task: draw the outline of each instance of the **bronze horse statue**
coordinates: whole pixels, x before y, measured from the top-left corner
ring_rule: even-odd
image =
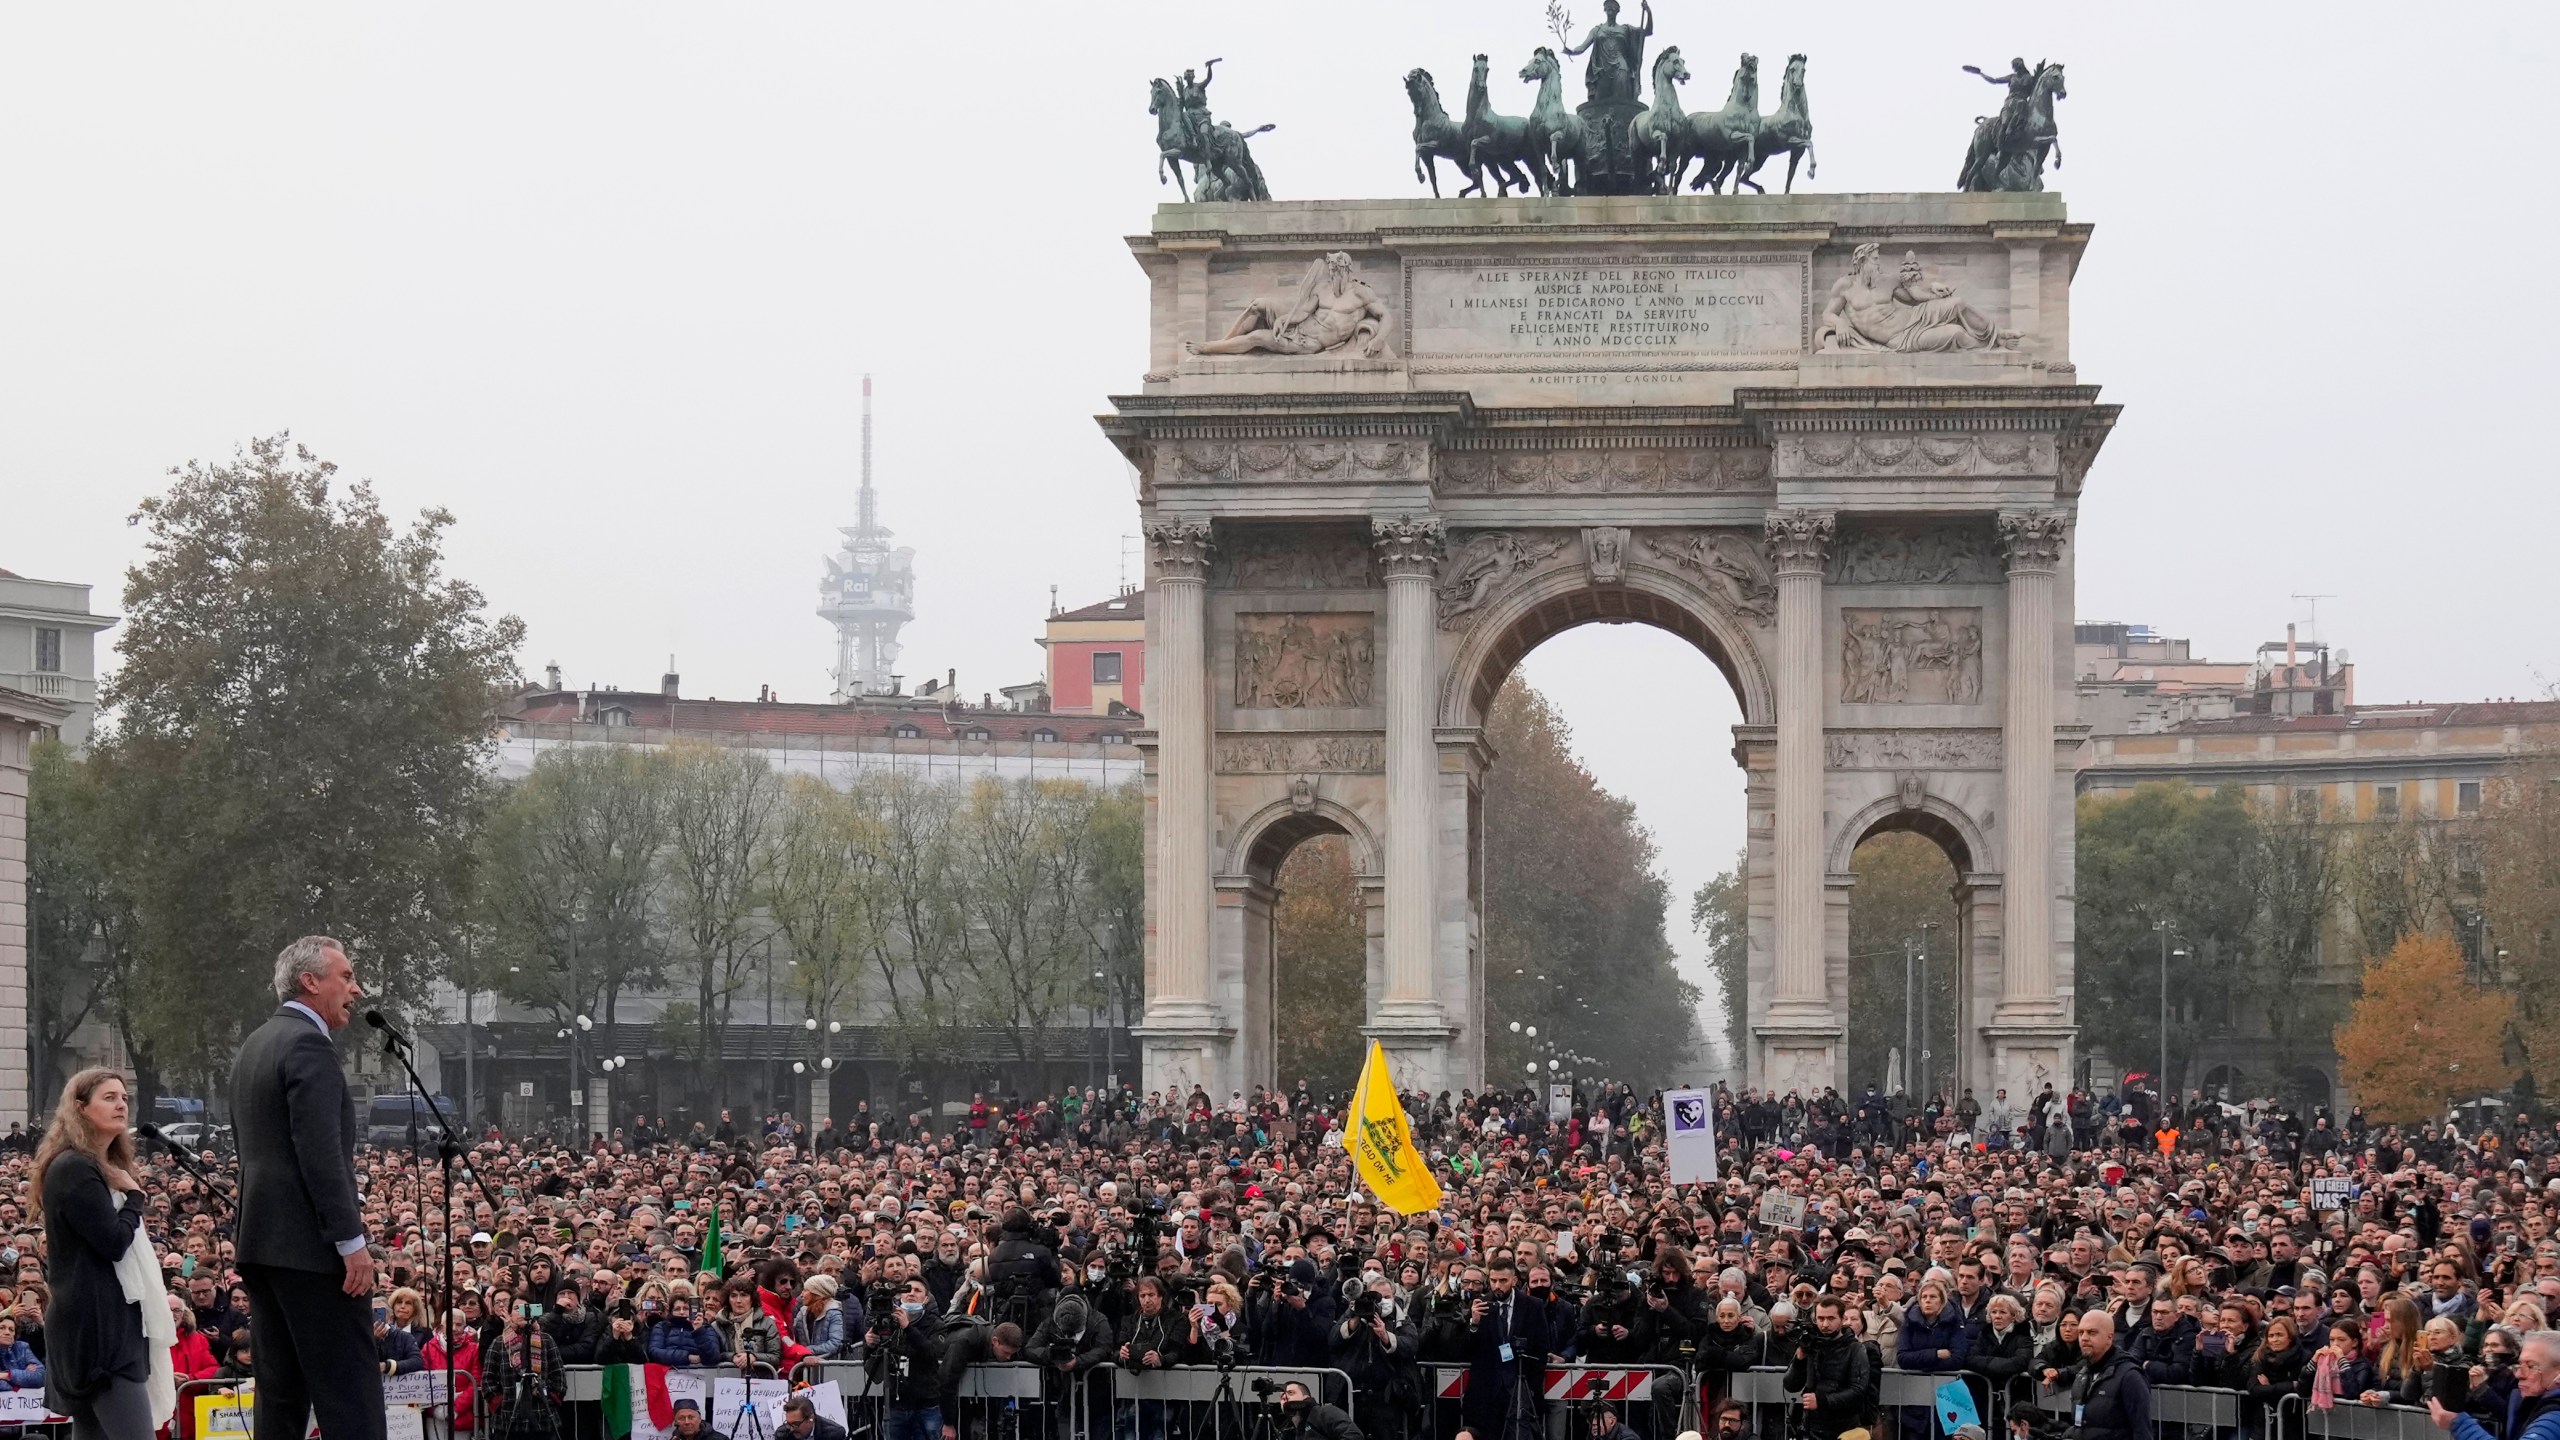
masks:
[[[2039,61],[2033,72],[2023,104],[2014,93],[1998,114],[1978,119],[1957,184],[1960,190],[2031,192],[2043,190],[2041,174],[2048,156],[2057,170],[2061,162],[2054,103],[2067,97],[2064,65]]]
[[[1159,77],[1150,82],[1151,95],[1149,113],[1158,119],[1159,184],[1165,183],[1168,170],[1186,202],[1192,197],[1182,175],[1182,164],[1187,161],[1198,169],[1202,154],[1198,138],[1194,136],[1172,85]]]
[[[1405,76],[1405,86],[1416,116],[1413,132],[1416,179],[1428,181],[1436,199],[1441,194],[1437,179],[1437,160],[1449,159],[1481,191],[1481,177],[1471,155],[1463,126],[1446,114],[1429,71],[1417,67]]]
[[[1507,196],[1515,186],[1525,192],[1531,190],[1533,175],[1536,190],[1544,194],[1553,188],[1537,145],[1533,144],[1527,119],[1499,115],[1491,109],[1488,88],[1489,56],[1478,54],[1474,58],[1464,129],[1470,164],[1490,173],[1501,196]],[[1480,173],[1459,195],[1481,194],[1485,184]]]
[[[1736,193],[1746,183],[1756,192],[1766,192],[1752,177],[1760,166],[1782,150],[1789,158],[1784,192],[1790,194],[1799,160],[1804,161],[1808,179],[1814,176],[1812,129],[1805,87],[1806,55],[1797,53],[1790,56],[1782,78],[1780,108],[1760,118],[1749,164],[1735,172]]]

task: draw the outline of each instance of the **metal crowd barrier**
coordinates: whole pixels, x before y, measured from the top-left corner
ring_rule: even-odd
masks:
[[[2423,1408],[2396,1405],[2372,1406],[2343,1396],[2327,1411],[2311,1407],[2301,1395],[2289,1395],[2272,1408],[2266,1435],[2272,1440],[2276,1437],[2330,1437],[2334,1440],[2427,1440],[2434,1430],[2430,1411]]]
[[[1648,1440],[1666,1440],[1686,1429],[1699,1429],[1700,1387],[1693,1372],[1669,1364],[1549,1364],[1536,1403],[1536,1426],[1545,1437],[1587,1435],[1587,1424],[1576,1423],[1594,1407],[1611,1406],[1631,1429]],[[1469,1365],[1430,1362],[1421,1367],[1427,1393],[1419,1440],[1436,1440],[1455,1435],[1462,1425]],[[1765,1375],[1773,1383],[1783,1379],[1782,1370],[1754,1371],[1736,1374],[1735,1379]],[[1514,1436],[1511,1440],[1539,1440],[1539,1436]],[[1500,1440],[1497,1436],[1479,1435],[1478,1440]]]
[[[1238,1438],[1253,1433],[1265,1402],[1254,1386],[1258,1379],[1276,1396],[1277,1388],[1293,1381],[1307,1386],[1311,1393],[1357,1418],[1356,1403],[1347,1371],[1325,1367],[1189,1366],[1135,1369],[1106,1364],[1081,1377],[1071,1415],[1088,1427],[1102,1415],[1092,1401],[1094,1384],[1105,1386],[1111,1440],[1166,1440],[1168,1433],[1192,1440],[1225,1440],[1231,1429]]]

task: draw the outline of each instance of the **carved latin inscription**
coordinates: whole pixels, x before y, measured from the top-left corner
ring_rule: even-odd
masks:
[[[1981,699],[1983,656],[1981,613],[1977,607],[1848,609],[1842,611],[1841,696],[1844,703],[1973,704]]]
[[[1292,735],[1243,735],[1221,738],[1215,750],[1218,771],[1230,774],[1383,773],[1383,745],[1376,735],[1296,734]]]
[[[1464,259],[1412,261],[1409,266],[1408,355],[1538,361],[1538,369],[1607,356],[1641,356],[1669,367],[1714,358],[1799,355],[1806,347],[1807,267],[1800,257],[1692,257],[1680,258],[1564,258],[1532,264]]]
[[[1374,618],[1368,613],[1247,613],[1236,616],[1234,702],[1238,707],[1294,709],[1367,706],[1372,703],[1375,662]]]

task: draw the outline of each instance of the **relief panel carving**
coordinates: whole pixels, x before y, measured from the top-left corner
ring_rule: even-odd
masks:
[[[1989,729],[1870,729],[1832,731],[1825,736],[1825,765],[1828,770],[1899,770],[1909,768],[1945,771],[1998,770],[2001,766],[2000,732]]]
[[[1282,528],[1237,525],[1222,532],[1215,559],[1214,581],[1220,588],[1240,590],[1366,590],[1376,586],[1367,536],[1358,531],[1341,527]]]
[[[1370,483],[1421,480],[1427,471],[1427,446],[1416,441],[1319,439],[1255,441],[1165,441],[1155,445],[1153,483],[1162,486],[1219,483],[1272,483],[1295,482]]]
[[[2058,470],[2055,437],[2002,430],[1945,434],[1879,433],[1786,433],[1777,437],[1774,455],[1776,473],[1784,478],[1893,477],[2050,476]]]
[[[1761,544],[1746,533],[1732,530],[1674,530],[1640,531],[1639,544],[1651,555],[1698,577],[1734,611],[1766,624],[1774,622],[1777,589]]]
[[[1444,629],[1458,629],[1470,615],[1511,584],[1558,556],[1575,537],[1571,531],[1491,531],[1475,533],[1456,548],[1442,568],[1443,579],[1437,593],[1438,624]]]
[[[1376,774],[1384,771],[1382,741],[1375,735],[1318,734],[1234,735],[1220,739],[1216,748],[1216,769],[1227,774],[1296,774],[1323,773]]]
[[[1372,703],[1376,654],[1373,616],[1366,613],[1247,613],[1236,616],[1234,702],[1238,707],[1288,709],[1367,706]]]
[[[1981,610],[1977,607],[1914,608],[1849,608],[1842,611],[1841,698],[1844,703],[1974,704],[1981,700],[1983,668]]]
[[[1753,447],[1674,449],[1534,450],[1464,450],[1443,452],[1438,459],[1438,488],[1443,494],[1464,495],[1717,493],[1765,487],[1770,473],[1769,453]]]
[[[2004,561],[1989,527],[1959,522],[1947,524],[1902,526],[1881,524],[1860,524],[1844,528],[1831,549],[1827,579],[1832,584],[1996,584],[2004,580]]]

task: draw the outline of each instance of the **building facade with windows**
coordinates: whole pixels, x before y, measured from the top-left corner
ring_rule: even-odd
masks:
[[[116,624],[119,617],[91,613],[89,584],[34,580],[0,569],[0,687],[66,706],[66,715],[59,727],[62,740],[75,749],[84,747],[93,725],[97,690],[98,634]]]
[[[2497,942],[2480,919],[2477,867],[2462,823],[2488,803],[2502,774],[2528,753],[2560,753],[2560,701],[2497,701],[2476,703],[2375,705],[2185,720],[2151,733],[2091,736],[2084,748],[2077,789],[2084,796],[2126,795],[2142,784],[2168,781],[2208,793],[2232,786],[2243,790],[2258,813],[2362,830],[2412,825],[2420,844],[2439,846],[2450,874],[2455,937],[2478,974],[2493,967]],[[2236,985],[2177,998],[2174,1023],[2198,1039],[2193,1072],[2171,1078],[2183,1090],[2202,1086],[2236,1099],[2289,1092],[2342,1108],[2352,1100],[2337,1083],[2336,1057],[2325,1043],[2287,1075],[2272,1074],[2272,1043],[2262,1016],[2235,1002]],[[2361,959],[2346,895],[2321,940],[2318,966],[2304,1005],[2341,1016],[2359,987]],[[2115,1057],[2127,1067],[2149,1069],[2136,1057]]]
[[[1145,591],[1129,590],[1083,608],[1052,613],[1040,642],[1047,654],[1047,686],[1052,711],[1067,715],[1103,715],[1137,710],[1144,672]]]

